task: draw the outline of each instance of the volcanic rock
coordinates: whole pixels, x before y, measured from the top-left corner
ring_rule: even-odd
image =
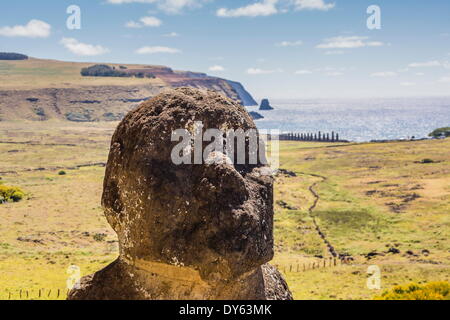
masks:
[[[214,92],[189,88],[169,89],[145,103],[127,115],[119,125],[113,137],[105,176],[102,203],[107,220],[118,235],[120,251],[118,259],[101,271],[83,278],[69,294],[69,300],[150,300],[201,299],[248,300],[293,299],[288,286],[279,272],[267,263],[273,258],[273,177],[267,174],[269,168],[261,163],[235,165],[231,162],[175,165],[171,158],[172,149],[179,143],[171,141],[173,131],[182,128],[193,131],[194,122],[201,121],[205,130],[209,128],[242,130],[256,129],[254,122],[241,104]]]
[[[259,110],[263,111],[267,111],[274,110],[274,109],[270,104],[268,99],[263,99],[260,106]]]

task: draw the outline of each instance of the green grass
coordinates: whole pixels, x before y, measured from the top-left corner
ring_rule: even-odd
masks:
[[[119,78],[83,77],[80,74],[81,69],[92,65],[95,63],[80,63],[38,59],[28,59],[30,60],[12,61],[0,61],[0,89],[12,90],[23,89],[56,88],[79,87],[79,86],[124,85],[142,85],[155,84],[153,85],[164,84],[161,80],[157,79]],[[130,68],[139,68],[141,65],[129,65]],[[118,67],[117,63],[109,65]]]
[[[450,140],[398,143],[337,145],[314,143],[281,142],[281,167],[297,173],[297,177],[278,177],[275,186],[275,202],[282,200],[298,210],[288,210],[275,203],[275,257],[274,262],[285,275],[296,299],[371,299],[396,286],[414,282],[420,284],[436,281],[450,281],[450,245]],[[52,295],[61,289],[60,299],[64,299],[68,266],[78,265],[83,275],[92,273],[113,261],[118,255],[116,236],[107,223],[100,206],[104,168],[99,166],[75,168],[79,164],[106,162],[114,123],[78,124],[52,121],[47,123],[29,122],[0,122],[0,133],[3,142],[32,142],[36,145],[0,143],[0,174],[3,184],[16,186],[27,192],[26,198],[19,202],[0,205],[0,298],[8,298],[8,292],[15,292],[14,299],[19,298],[18,290],[52,289]],[[303,265],[323,264],[316,256],[330,257],[326,246],[315,230],[312,218],[307,211],[315,200],[308,188],[315,183],[320,200],[313,214],[322,230],[338,252],[351,254],[355,260],[350,264],[303,271]],[[382,290],[367,289],[367,267],[378,264],[382,272]],[[370,260],[364,258],[366,254],[373,251],[383,254]],[[435,163],[423,164],[418,162],[427,157],[432,158]],[[392,247],[399,248],[400,254],[385,253]],[[408,196],[415,193],[421,197],[409,200]],[[58,175],[62,169],[67,175]],[[43,171],[34,171],[41,166]],[[326,177],[324,182],[318,175]]]

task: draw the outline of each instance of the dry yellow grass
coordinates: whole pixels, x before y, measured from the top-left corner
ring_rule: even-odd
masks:
[[[448,281],[450,274],[449,262],[450,200],[450,140],[378,144],[330,145],[316,143],[282,142],[281,147],[281,167],[295,172],[297,177],[279,177],[275,187],[275,201],[282,200],[297,210],[287,210],[276,204],[275,226],[276,256],[273,263],[279,265],[297,299],[370,299],[382,292],[367,289],[367,266],[377,264],[382,273],[382,290],[410,282]],[[59,299],[64,299],[69,265],[78,265],[83,275],[93,272],[113,261],[117,255],[116,236],[105,221],[100,205],[104,167],[96,166],[73,169],[80,164],[106,162],[110,139],[116,123],[81,124],[53,121],[44,123],[34,122],[0,122],[0,134],[2,142],[22,142],[22,144],[0,142],[0,175],[6,184],[21,187],[27,194],[25,201],[0,205],[0,298],[8,298],[11,291],[13,299],[25,298],[26,290],[36,298],[39,289],[53,290],[49,298],[56,298],[57,289],[61,290]],[[351,254],[356,260],[350,264],[303,271],[303,264],[324,263],[314,256],[329,256],[326,247],[314,228],[308,209],[314,199],[308,188],[315,182],[320,199],[315,212],[318,223],[338,252]],[[367,261],[364,255],[374,250],[381,254],[391,247],[396,246],[401,254],[386,254]],[[437,163],[427,164],[418,163],[425,158],[432,158]],[[320,174],[328,179],[324,182],[314,174]],[[66,176],[57,175],[65,167]],[[425,256],[421,250],[430,250]],[[411,197],[416,192],[420,197]],[[414,255],[406,254],[409,249]]]
[[[0,90],[25,90],[47,88],[70,88],[84,86],[106,86],[110,85],[117,86],[150,85],[164,85],[164,82],[160,79],[119,78],[109,77],[82,77],[80,74],[81,69],[92,65],[96,63],[63,62],[63,61],[36,59],[18,61],[0,61]],[[138,68],[144,66],[138,65],[124,65],[130,68]],[[107,64],[109,65],[119,67],[119,64]]]

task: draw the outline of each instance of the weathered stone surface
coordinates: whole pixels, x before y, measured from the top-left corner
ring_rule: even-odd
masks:
[[[254,130],[255,126],[249,115],[241,105],[217,93],[186,88],[180,88],[162,93],[128,114],[118,127],[113,137],[106,172],[102,202],[107,219],[118,235],[120,247],[120,257],[105,269],[82,279],[79,288],[69,293],[69,299],[292,299],[287,285],[278,271],[266,263],[273,258],[273,177],[261,174],[268,169],[261,164],[255,165],[212,164],[194,165],[174,165],[171,160],[171,151],[177,143],[171,141],[171,132],[182,127],[192,131],[194,121],[202,121],[205,128]]]

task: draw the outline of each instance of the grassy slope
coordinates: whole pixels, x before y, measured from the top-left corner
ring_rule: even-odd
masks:
[[[354,265],[297,273],[287,273],[287,278],[298,299],[309,298],[323,299],[332,298],[369,298],[375,293],[366,288],[367,267],[372,264],[380,265],[384,288],[410,281],[449,280],[450,216],[450,141],[448,140],[377,144],[363,144],[329,148],[325,147],[316,148],[300,143],[283,143],[282,148],[282,167],[299,173],[298,178],[283,178],[277,182],[276,197],[301,210],[291,212],[278,207],[276,213],[277,224],[275,230],[277,243],[283,245],[275,260],[281,265],[303,264],[306,255],[327,253],[323,242],[321,247],[311,245],[321,240],[314,232],[306,209],[313,199],[306,187],[319,179],[308,174],[320,174],[328,179],[324,182],[319,183],[316,189],[321,198],[315,211],[319,225],[338,252],[351,254],[355,259]],[[397,247],[401,254],[388,254],[369,260],[361,256],[373,251],[384,253],[391,247]],[[438,162],[433,164],[415,163],[429,157]],[[432,253],[426,257],[421,250],[428,250]],[[416,256],[410,256],[404,253],[411,250]]]
[[[164,85],[163,81],[159,79],[118,78],[106,77],[81,77],[80,72],[81,68],[90,66],[94,63],[67,62],[52,60],[31,59],[20,61],[0,61],[0,90],[19,90],[30,89],[53,88],[68,88],[84,86],[98,86],[115,85],[119,86],[144,85]],[[141,65],[124,65],[130,68],[137,68],[142,67]],[[118,64],[109,64],[109,65],[118,67]]]
[[[450,168],[450,139],[438,141],[377,144],[364,144],[327,148],[325,144],[284,142],[281,151],[281,167],[297,172],[297,177],[279,177],[275,188],[276,200],[281,199],[298,210],[286,210],[277,205],[275,218],[276,256],[274,261],[285,273],[296,299],[368,299],[380,293],[366,289],[367,265],[378,264],[382,270],[383,288],[411,281],[449,280]],[[106,162],[109,142],[115,123],[78,124],[57,122],[45,123],[32,122],[22,123],[5,122],[0,124],[1,141],[29,141],[59,144],[53,145],[0,144],[0,172],[17,170],[17,174],[1,174],[4,183],[19,186],[28,192],[28,199],[19,203],[0,205],[0,298],[8,298],[8,290],[13,291],[13,298],[19,298],[19,289],[34,290],[28,294],[35,296],[40,288],[52,289],[51,297],[56,298],[56,288],[65,289],[68,265],[74,264],[81,267],[82,274],[88,274],[110,263],[117,255],[115,236],[103,216],[100,204],[104,167],[88,167],[77,170],[67,170],[67,176],[61,176],[52,167],[71,167],[78,164]],[[327,250],[314,228],[307,210],[314,200],[307,187],[318,181],[316,189],[321,198],[316,209],[318,223],[338,252],[351,254],[356,258],[353,264],[303,272],[301,266],[317,261],[315,255],[327,256]],[[373,250],[382,251],[396,244],[401,251],[398,255],[389,254],[368,261],[360,255]],[[441,162],[427,165],[414,162],[429,158]],[[421,197],[406,203],[404,196],[416,193]],[[404,256],[407,249],[418,253],[417,257]],[[328,179],[324,182],[311,174],[320,174]],[[432,252],[428,257],[420,253],[424,248]],[[96,234],[106,234],[106,239],[100,242]],[[48,168],[42,171],[25,171],[39,167]],[[77,144],[73,148],[63,144]],[[394,211],[402,204],[400,212]],[[65,298],[62,290],[59,298]],[[297,263],[301,272],[296,272]]]

